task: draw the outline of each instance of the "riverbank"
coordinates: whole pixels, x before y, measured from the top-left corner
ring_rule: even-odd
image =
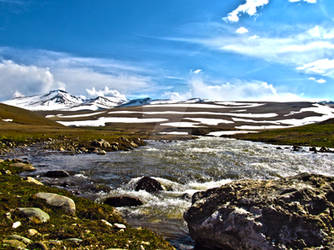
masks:
[[[1,188],[0,197],[0,248],[7,248],[20,246],[24,248],[43,249],[47,249],[51,247],[62,248],[102,249],[113,248],[140,249],[174,249],[170,244],[164,241],[162,237],[146,229],[130,227],[113,207],[106,205],[97,204],[89,200],[75,196],[65,190],[46,186],[31,178],[22,178],[18,174],[24,170],[33,170],[33,166],[26,162],[19,160],[8,160],[0,162],[0,184]]]

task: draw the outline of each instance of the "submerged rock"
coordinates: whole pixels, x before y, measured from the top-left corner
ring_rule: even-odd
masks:
[[[71,199],[65,196],[60,195],[52,193],[48,193],[40,192],[35,195],[36,199],[37,198],[45,200],[47,204],[51,206],[60,208],[66,212],[67,213],[74,216],[76,211],[76,207],[74,201]]]
[[[135,191],[144,190],[150,193],[154,193],[163,190],[163,189],[160,183],[156,180],[150,177],[142,177],[137,183],[135,189]]]
[[[223,186],[194,194],[191,208],[183,215],[188,225],[191,236],[200,246],[213,249],[293,249],[333,247],[334,239],[333,229],[334,221],[333,217],[334,211],[334,178],[319,175],[301,174],[294,177],[266,181],[250,180],[237,181]]]
[[[139,198],[128,196],[117,196],[113,197],[109,197],[104,200],[103,203],[112,206],[117,207],[134,206],[138,206],[143,205],[143,203]]]

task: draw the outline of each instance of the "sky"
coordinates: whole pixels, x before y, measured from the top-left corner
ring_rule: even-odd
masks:
[[[42,94],[54,89],[64,89],[72,94],[90,97],[109,94],[116,90],[132,99],[146,97],[182,100],[196,97],[213,100],[284,101],[319,100],[334,100],[334,0],[170,0],[166,1],[154,0],[134,1],[130,0],[0,0],[0,101],[15,97]]]

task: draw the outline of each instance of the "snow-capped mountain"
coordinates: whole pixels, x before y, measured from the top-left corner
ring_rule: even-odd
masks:
[[[53,90],[46,94],[26,97],[19,97],[3,102],[5,104],[22,108],[35,111],[42,111],[61,110],[68,111],[91,110],[107,109],[113,107],[118,106],[128,101],[126,97],[115,90],[110,96],[101,96],[91,99],[86,99],[72,95],[67,92],[63,90]]]

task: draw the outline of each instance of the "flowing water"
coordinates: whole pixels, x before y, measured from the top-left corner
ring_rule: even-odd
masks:
[[[191,204],[190,198],[193,193],[210,188],[219,186],[234,180],[246,178],[259,179],[267,179],[295,175],[302,172],[308,172],[334,176],[334,154],[316,154],[309,152],[306,148],[301,152],[292,152],[291,147],[284,147],[280,149],[273,145],[222,138],[204,137],[196,140],[171,142],[149,142],[147,146],[125,152],[113,152],[103,156],[91,154],[75,155],[40,153],[33,150],[27,156],[28,160],[38,167],[38,174],[50,170],[60,169],[72,172],[72,177],[66,182],[83,183],[98,183],[109,185],[112,189],[111,194],[123,194],[135,196],[143,200],[145,204],[139,207],[125,208],[120,209],[130,224],[137,226],[145,226],[161,233],[179,249],[191,249],[193,243],[188,235],[186,225],[182,217],[184,212]],[[144,191],[134,192],[135,183],[143,176],[152,176],[162,184],[166,190],[156,194],[150,194]],[[97,196],[107,195],[104,193],[98,193]],[[75,189],[68,184],[69,189]],[[90,195],[84,192],[85,197]]]

